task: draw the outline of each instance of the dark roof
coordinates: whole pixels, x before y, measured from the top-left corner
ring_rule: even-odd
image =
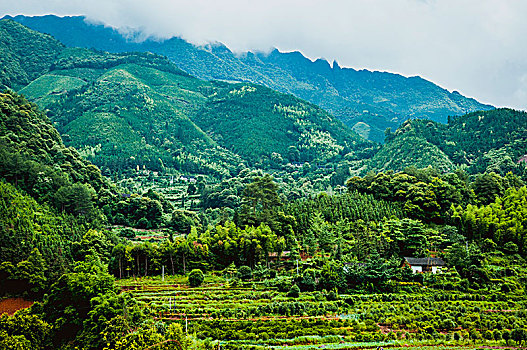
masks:
[[[440,258],[434,258],[430,257],[424,258],[420,258],[404,257],[405,261],[412,266],[444,266],[446,263]]]

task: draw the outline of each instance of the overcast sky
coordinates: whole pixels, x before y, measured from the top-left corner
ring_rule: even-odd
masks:
[[[444,87],[493,105],[527,109],[527,1],[523,0],[303,0],[67,0],[0,0],[0,8],[3,14],[27,14],[86,15],[91,19],[117,27],[140,28],[149,34],[164,37],[176,35],[195,43],[221,41],[234,51],[256,50],[265,51],[275,46],[282,51],[299,50],[312,59],[323,57],[330,61],[337,60],[341,66],[395,72],[408,76],[419,75]]]

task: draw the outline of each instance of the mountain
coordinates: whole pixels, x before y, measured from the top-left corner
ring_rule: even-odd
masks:
[[[330,63],[322,59],[312,61],[298,52],[281,52],[275,49],[269,53],[248,52],[241,54],[234,53],[221,43],[217,43],[200,46],[193,45],[180,38],[175,37],[165,40],[147,38],[140,32],[129,32],[122,34],[116,29],[88,22],[84,17],[58,17],[49,15],[34,17],[22,16],[8,17],[40,32],[49,33],[69,47],[93,48],[110,52],[151,52],[166,56],[184,71],[201,79],[248,82],[264,85],[275,90],[292,94],[324,108],[366,138],[380,142],[384,141],[384,130],[389,127],[394,129],[409,118],[420,118],[445,123],[448,116],[460,115],[477,110],[487,110],[493,107],[468,98],[456,92],[450,92],[420,77],[406,77],[396,74],[340,67],[337,62]]]
[[[185,173],[210,175],[219,178],[237,173],[240,165],[279,169],[289,162],[307,162],[321,164],[359,158],[365,149],[371,149],[374,144],[363,139],[321,108],[293,96],[277,92],[265,87],[249,83],[230,83],[200,80],[182,71],[166,58],[150,53],[109,53],[79,48],[67,48],[51,37],[31,30],[12,20],[0,20],[1,41],[7,44],[1,47],[18,77],[24,77],[14,81],[8,75],[0,82],[5,86],[16,89],[43,108],[68,145],[73,146],[105,172],[119,172],[145,167],[156,172],[174,168]],[[21,63],[31,61],[35,57],[39,57],[38,71]]]
[[[385,145],[371,160],[369,164],[370,169],[382,171],[389,170],[402,170],[406,167],[412,165],[419,167],[424,167],[431,165],[443,171],[453,171],[457,166],[466,167],[470,174],[494,172],[503,175],[510,171],[521,175],[526,173],[525,162],[527,151],[527,113],[505,108],[476,112],[449,119],[448,125],[426,120],[411,120],[407,121],[397,129],[395,133],[388,135]]]
[[[14,89],[17,89],[27,84],[39,76],[49,67],[49,62],[65,47],[49,35],[42,34],[8,21],[4,21],[0,29],[0,64],[2,68],[0,72],[0,87],[8,86]]]
[[[113,189],[107,179],[101,176],[100,170],[88,161],[82,158],[76,149],[64,145],[58,132],[51,124],[47,117],[35,106],[19,95],[12,92],[2,92],[0,98],[0,176],[14,184],[42,202],[49,202],[64,209],[69,209],[69,199],[74,199],[74,193],[79,196],[85,196],[87,200],[81,205],[71,205],[71,211],[80,214],[86,214],[96,205],[98,195],[104,195]]]

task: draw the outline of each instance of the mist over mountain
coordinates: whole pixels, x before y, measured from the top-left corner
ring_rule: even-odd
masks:
[[[0,84],[19,91],[45,109],[67,144],[81,150],[86,157],[108,173],[123,172],[140,167],[164,173],[175,169],[186,174],[200,174],[219,178],[235,175],[243,166],[281,170],[287,162],[324,164],[364,158],[363,151],[373,150],[373,144],[361,137],[323,109],[291,95],[277,92],[266,87],[249,83],[231,83],[201,80],[182,71],[166,58],[150,53],[110,53],[79,48],[68,48],[49,35],[39,33],[11,20],[0,20],[0,32],[4,44],[0,48],[7,69],[0,77]]]
[[[365,138],[382,143],[386,127],[394,129],[404,121],[411,118],[428,119],[445,123],[448,116],[461,115],[472,111],[489,109],[493,107],[442,88],[420,77],[405,77],[397,74],[340,67],[337,62],[330,63],[322,59],[312,61],[299,52],[281,52],[275,49],[269,53],[251,52],[240,54],[234,53],[221,43],[197,46],[177,37],[164,40],[146,38],[138,31],[120,32],[116,29],[87,22],[84,17],[59,17],[50,15],[33,17],[15,16],[14,20],[38,31],[51,34],[67,46],[93,48],[110,52],[148,51],[166,56],[180,68],[192,75],[203,79],[258,83],[279,91],[289,93],[313,103],[327,110]]]
[[[177,38],[161,41],[143,38],[141,31],[122,34],[103,26],[87,24],[82,17],[64,18],[52,17],[17,18],[50,27],[66,42],[10,19],[0,19],[0,349],[65,350],[192,349],[209,350],[329,348],[394,349],[428,349],[521,348],[527,340],[525,316],[527,268],[527,112],[506,108],[478,111],[450,117],[472,107],[490,108],[417,77],[341,68],[336,62],[311,61],[298,52],[234,53],[222,44],[195,46]],[[361,137],[352,128],[371,138],[385,139],[383,145]],[[398,128],[381,131],[388,124]]]

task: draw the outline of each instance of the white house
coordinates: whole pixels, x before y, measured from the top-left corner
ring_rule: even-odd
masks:
[[[434,274],[436,273],[440,273],[442,268],[447,264],[440,258],[432,257],[423,258],[419,258],[405,257],[404,259],[403,266],[409,266],[414,273],[428,273],[430,272]]]

